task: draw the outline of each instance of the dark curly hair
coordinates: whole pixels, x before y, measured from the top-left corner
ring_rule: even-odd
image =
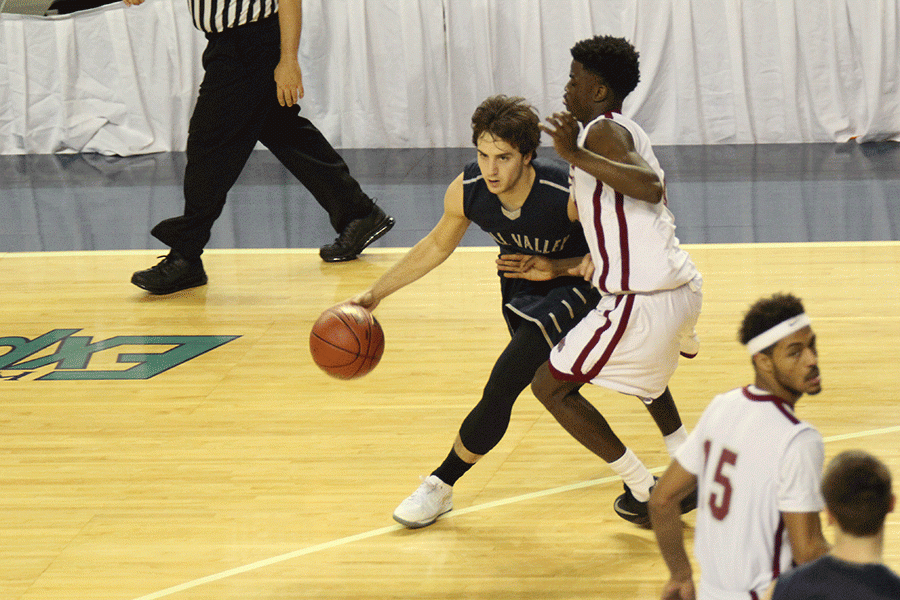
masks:
[[[780,323],[805,312],[801,300],[791,294],[776,293],[772,297],[760,299],[750,307],[743,319],[739,332],[739,342],[745,346],[750,340]],[[774,344],[762,352],[771,355]]]
[[[573,59],[583,65],[585,69],[601,77],[612,90],[619,101],[623,100],[629,93],[635,89],[640,79],[639,64],[639,53],[635,50],[634,46],[625,39],[608,36],[596,36],[578,42],[572,47],[571,52]]]
[[[484,100],[472,115],[473,145],[477,146],[478,140],[483,133],[487,132],[496,138],[502,139],[517,149],[524,156],[535,157],[537,149],[541,142],[541,134],[539,126],[540,119],[535,109],[521,97],[513,97],[502,95],[495,95]]]

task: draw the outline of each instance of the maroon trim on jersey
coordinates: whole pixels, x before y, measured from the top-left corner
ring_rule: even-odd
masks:
[[[776,530],[774,542],[773,562],[772,567],[773,580],[777,579],[781,573],[780,567],[781,559],[781,552],[783,545],[783,537],[785,529],[785,524],[782,516],[779,516],[779,522]]]
[[[612,322],[609,318],[610,313],[614,311],[619,305],[622,296],[617,296],[615,304],[613,308],[604,312],[605,323],[601,328],[596,331],[590,340],[585,346],[572,366],[573,375],[580,378],[579,380],[590,381],[591,377],[585,378],[585,373],[581,370],[588,355],[598,343],[600,338],[605,331],[611,326]]]
[[[619,238],[621,262],[621,290],[624,292],[630,291],[630,258],[628,234],[627,221],[625,213],[624,195],[619,192],[615,192],[616,206],[616,211],[619,228]]]
[[[609,258],[608,253],[605,247],[606,242],[601,219],[602,204],[601,199],[604,183],[598,180],[594,191],[593,200],[594,211],[593,212],[594,226],[598,239],[598,247],[602,262],[601,273],[598,280],[598,287],[603,293],[608,293],[608,289],[606,283],[609,271]]]
[[[800,420],[794,415],[792,407],[782,399],[776,396],[770,394],[760,395],[754,394],[747,385],[742,391],[746,398],[752,401],[765,402],[772,402],[785,417],[792,423],[796,425],[800,423]]]
[[[574,381],[585,383],[589,382],[597,376],[608,361],[615,348],[624,334],[632,309],[634,301],[634,294],[616,296],[615,306],[611,309],[604,312],[604,316],[607,320],[603,326],[597,330],[585,346],[572,366],[572,374],[558,371],[550,362],[549,369],[557,380]],[[624,298],[625,302],[621,319],[617,328],[603,354],[591,370],[586,373],[582,370],[584,363],[591,352],[597,345],[603,333],[607,331],[613,322],[609,318],[609,314],[619,308]]]
[[[552,363],[548,363],[549,369],[554,378],[561,381],[573,381],[581,383],[588,383],[591,381],[589,379],[585,379],[583,375],[578,375],[566,373],[559,371],[553,367]]]
[[[619,232],[619,241],[621,261],[621,278],[620,289],[624,292],[630,291],[630,258],[627,223],[624,207],[624,194],[614,190],[615,196],[615,208]],[[609,273],[608,256],[604,246],[605,240],[602,229],[600,216],[601,196],[603,189],[603,184],[599,180],[594,195],[594,224],[598,234],[601,255],[604,263],[602,269],[598,288],[605,293],[609,292],[606,282]],[[613,115],[620,111],[607,111],[603,116],[608,119],[614,121]]]
[[[617,328],[603,354],[590,370],[584,375],[590,380],[594,379],[606,365],[616,347],[621,340],[627,327],[630,317],[635,299],[633,294],[619,295],[616,298],[616,305],[614,309],[619,307],[623,298],[625,302],[622,310],[622,314]],[[592,344],[585,349],[578,361],[582,364],[588,353],[595,346],[599,336],[599,332],[592,340]]]
[[[754,591],[751,590],[750,592],[750,596],[751,600],[759,600],[759,598],[758,594]]]

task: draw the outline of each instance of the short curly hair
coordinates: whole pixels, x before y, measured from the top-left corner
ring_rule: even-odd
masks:
[[[750,307],[745,315],[739,330],[739,342],[745,346],[750,340],[777,325],[791,318],[804,313],[804,308],[800,299],[791,294],[776,293],[771,297],[760,299]],[[761,351],[770,355],[775,344]]]
[[[640,79],[639,62],[639,54],[631,43],[625,39],[611,36],[597,36],[577,42],[571,49],[571,53],[574,60],[582,64],[584,68],[602,78],[611,89],[620,102],[637,87]]]
[[[472,143],[476,146],[481,135],[486,132],[497,138],[502,139],[514,147],[524,156],[535,157],[537,149],[541,142],[540,119],[535,109],[523,97],[500,95],[495,95],[484,100],[474,112],[472,116]]]

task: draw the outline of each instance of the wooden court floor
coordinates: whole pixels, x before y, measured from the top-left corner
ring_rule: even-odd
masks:
[[[0,497],[0,598],[14,600],[203,600],[244,599],[656,598],[667,575],[651,534],[617,518],[610,508],[622,485],[606,466],[570,438],[527,392],[519,399],[505,440],[456,485],[454,511],[429,528],[409,532],[391,521],[391,512],[446,455],[461,420],[478,398],[493,362],[507,341],[493,265],[494,249],[461,249],[436,271],[384,301],[376,312],[388,339],[383,361],[371,375],[351,383],[328,378],[312,364],[308,351],[308,329],[322,310],[357,293],[403,253],[387,248],[346,264],[324,264],[310,251],[211,251],[204,257],[210,285],[166,297],[149,297],[128,283],[131,272],[153,263],[155,252],[0,254]],[[750,361],[735,339],[738,322],[750,301],[777,291],[792,291],[804,299],[818,335],[824,392],[801,400],[797,413],[817,426],[826,440],[826,459],[846,448],[864,448],[883,458],[900,480],[900,349],[900,243],[688,246],[705,277],[700,356],[682,363],[670,386],[690,427],[713,395],[751,381]],[[586,394],[649,467],[661,471],[668,461],[662,441],[640,401],[592,387]],[[900,517],[893,513],[888,523],[886,562],[900,571]],[[694,517],[687,517],[690,543]]]

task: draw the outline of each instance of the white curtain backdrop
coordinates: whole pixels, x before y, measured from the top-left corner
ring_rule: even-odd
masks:
[[[562,108],[561,96],[568,74],[573,43],[598,33],[625,36],[641,51],[642,82],[626,101],[624,112],[642,123],[656,144],[717,144],[900,140],[900,0],[305,0],[301,56],[306,94],[302,110],[338,148],[461,147],[470,145],[469,116],[481,99],[496,93],[526,96],[545,115]],[[191,26],[186,0],[148,0],[137,8],[116,4],[72,15],[48,18],[3,15],[0,24],[0,154],[80,152],[126,155],[184,149],[188,120],[202,72],[200,58],[206,39]]]

